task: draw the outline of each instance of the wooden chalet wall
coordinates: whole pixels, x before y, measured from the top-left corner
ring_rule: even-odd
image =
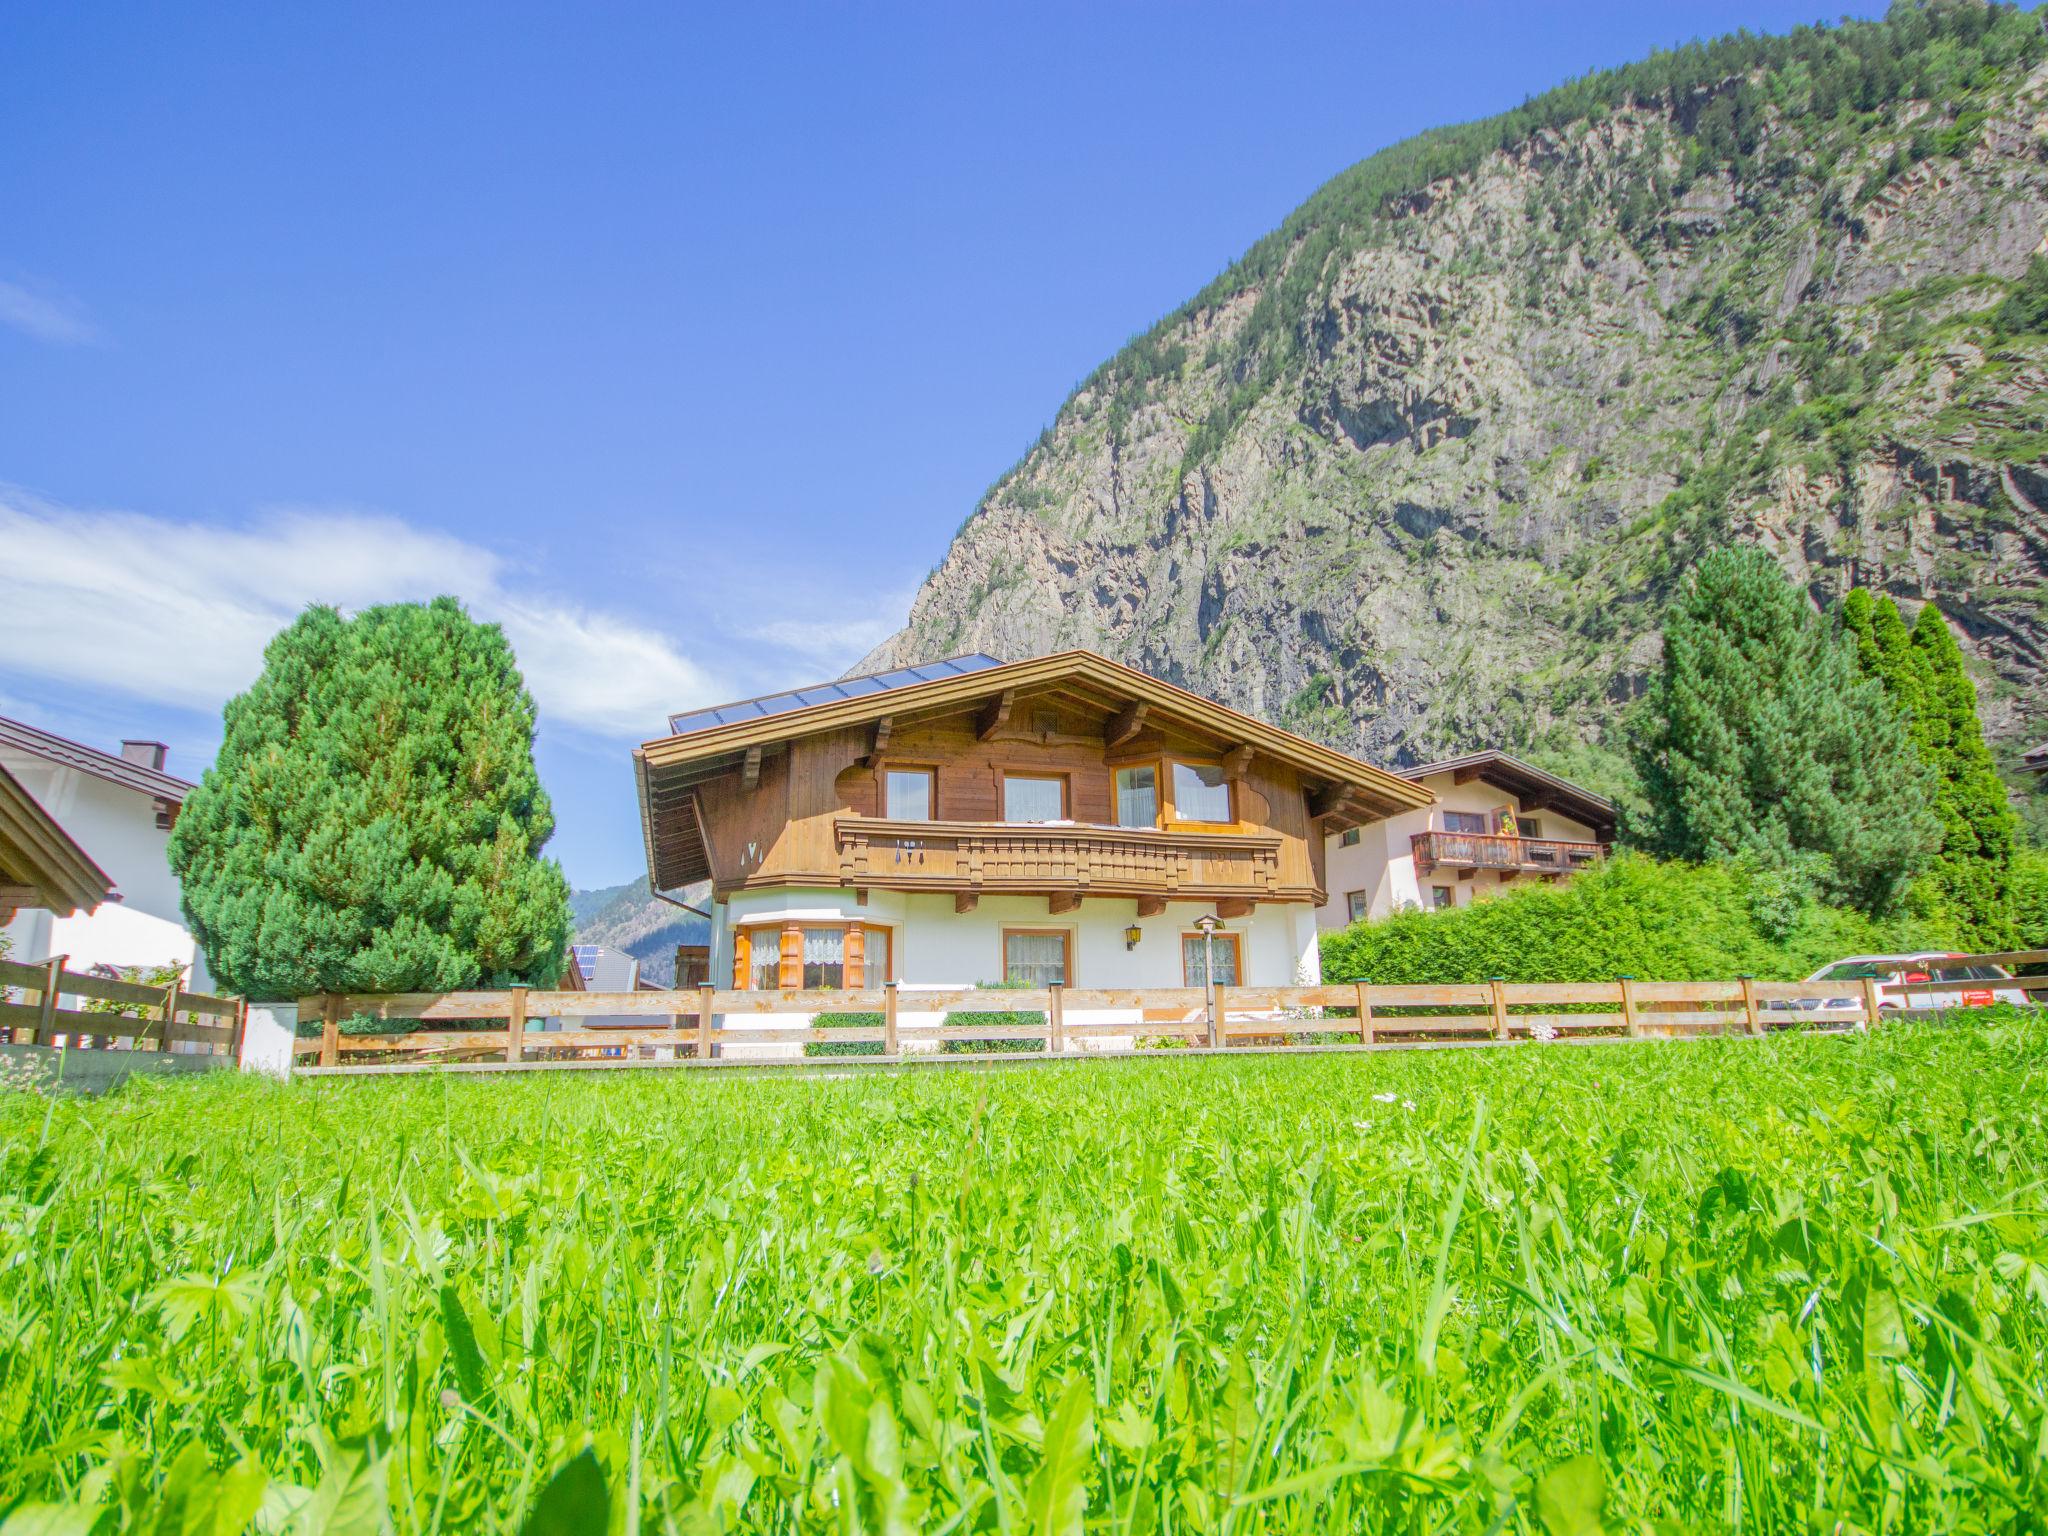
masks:
[[[755,787],[746,789],[737,770],[698,786],[717,896],[750,887],[785,885],[838,886],[842,880],[835,822],[840,816],[881,816],[880,775],[892,766],[935,769],[937,822],[1001,823],[1004,771],[1058,774],[1067,777],[1069,819],[1086,827],[1114,823],[1113,769],[1171,758],[1220,763],[1224,752],[1214,741],[1175,729],[1140,729],[1112,749],[1105,744],[1106,716],[1065,701],[1020,694],[1004,722],[983,740],[980,717],[973,708],[895,725],[877,753],[875,726],[854,727],[805,736],[761,756]],[[1255,755],[1232,785],[1237,823],[1217,826],[1168,821],[1166,830],[1195,837],[1236,831],[1280,838],[1279,883],[1288,900],[1322,899],[1322,839],[1311,822],[1300,777],[1294,766]],[[1170,775],[1162,765],[1159,788],[1162,808],[1170,802]]]

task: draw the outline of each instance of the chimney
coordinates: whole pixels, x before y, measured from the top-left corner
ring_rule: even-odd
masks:
[[[120,756],[126,761],[157,771],[162,771],[167,749],[164,743],[145,740],[122,740]]]

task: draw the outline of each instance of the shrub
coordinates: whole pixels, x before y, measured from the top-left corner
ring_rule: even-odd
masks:
[[[1034,1029],[1042,1029],[1046,1023],[1046,1014],[1036,1010],[986,1011],[970,1010],[950,1013],[943,1018],[945,1026]],[[994,1040],[947,1040],[941,1048],[944,1054],[990,1054],[1044,1050],[1044,1040],[998,1039]],[[1030,989],[1024,982],[978,982],[977,989],[994,991]]]
[[[1517,982],[1599,981],[1627,975],[1646,980],[1726,979],[1746,973],[1769,979],[1799,979],[1829,961],[1851,953],[1952,945],[1954,936],[1938,923],[1911,916],[1880,920],[1803,895],[1783,880],[1734,861],[1697,865],[1624,853],[1560,886],[1533,886],[1452,911],[1408,912],[1324,935],[1322,942],[1323,975],[1332,982],[1362,978],[1381,984],[1467,982],[1498,976]]]
[[[805,1043],[803,1050],[805,1057],[853,1057],[882,1055],[885,1043],[880,1041],[818,1042]],[[814,1018],[815,1026],[823,1029],[846,1028],[881,1028],[885,1022],[883,1014],[872,1012],[821,1013]]]

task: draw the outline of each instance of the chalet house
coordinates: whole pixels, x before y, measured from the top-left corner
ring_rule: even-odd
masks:
[[[1611,801],[1502,752],[1489,750],[1403,770],[1402,776],[1430,792],[1431,802],[1366,826],[1330,830],[1327,834],[1328,900],[1318,913],[1321,926],[1335,929],[1409,908],[1442,909],[1466,905],[1525,879],[1556,883],[1606,856],[1615,837],[1617,813]]]
[[[1084,650],[1005,664],[978,654],[675,716],[669,734],[634,753],[651,880],[658,891],[711,883],[710,978],[734,989],[954,987],[1003,982],[1095,988],[1203,986],[1210,953],[1219,985],[1283,985],[1317,978],[1316,911],[1326,902],[1325,833],[1379,827],[1387,817],[1427,813],[1431,790]],[[1206,915],[1221,922],[1208,943],[1196,923]]]
[[[108,753],[11,719],[0,718],[0,766],[105,876],[114,893],[95,908],[74,902],[73,909],[24,903],[6,927],[15,961],[30,961],[65,955],[73,972],[99,966],[187,966],[185,984],[190,991],[211,989],[203,958],[183,922],[177,882],[168,865],[167,846],[171,825],[192,785],[163,771],[165,747],[157,742],[125,741],[119,754]]]

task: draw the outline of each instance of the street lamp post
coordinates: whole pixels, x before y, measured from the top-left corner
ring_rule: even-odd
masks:
[[[1213,937],[1220,921],[1212,914],[1204,914],[1196,920],[1196,926],[1202,936],[1204,949],[1204,972],[1205,1012],[1210,1046],[1214,1049],[1220,1042],[1220,1033],[1216,1010]]]

